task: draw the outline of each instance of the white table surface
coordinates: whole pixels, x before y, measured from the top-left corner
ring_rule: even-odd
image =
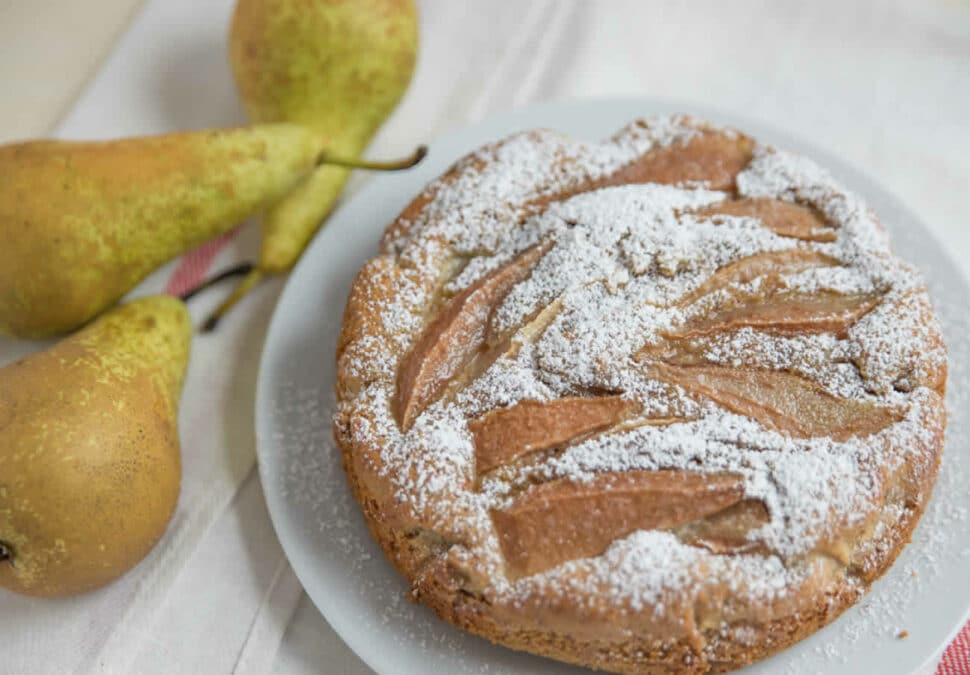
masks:
[[[542,100],[611,95],[650,95],[714,106],[790,130],[865,170],[911,205],[970,274],[970,211],[965,194],[970,173],[970,0],[766,2],[516,1],[421,0],[422,49],[415,79],[405,101],[371,146],[373,156],[405,152],[417,143],[497,111]],[[159,547],[131,574],[103,591],[68,600],[37,601],[0,592],[0,673],[93,672],[223,673],[365,673],[369,670],[344,646],[302,592],[272,532],[254,465],[252,406],[256,367],[268,318],[281,284],[264,286],[213,338],[196,339],[180,419],[185,467],[183,494],[174,522]],[[64,137],[104,137],[242,122],[226,62],[224,39],[232,0],[148,0],[57,131]],[[0,139],[40,134],[83,82],[85,74],[124,23],[136,0],[73,1],[0,4]],[[255,253],[258,233],[252,225],[217,260],[219,266]],[[0,339],[0,363],[37,348],[36,344]],[[171,265],[144,283],[140,293],[162,288]],[[207,295],[191,308],[198,319],[219,299]]]

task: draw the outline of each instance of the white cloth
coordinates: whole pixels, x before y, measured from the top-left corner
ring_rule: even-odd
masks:
[[[694,102],[746,115],[809,138],[868,172],[919,212],[967,271],[970,249],[965,180],[970,174],[970,3],[964,0],[772,2],[490,1],[425,0],[421,2],[422,46],[416,77],[404,102],[369,149],[372,156],[403,154],[418,143],[497,111],[544,100],[606,95],[640,95]],[[254,468],[253,396],[262,341],[281,282],[267,283],[234,312],[215,335],[196,337],[180,418],[184,463],[183,496],[164,540],[137,569],[103,591],[65,600],[34,600],[0,592],[0,673],[365,673],[370,671],[339,641],[300,589],[272,531]],[[60,136],[75,138],[109,137],[243,122],[226,61],[225,38],[232,0],[150,0],[60,128]],[[215,267],[255,254],[259,231],[251,224],[217,259]],[[0,360],[5,362],[37,348],[35,344],[0,339]],[[137,294],[161,290],[172,269],[171,264],[140,287]],[[220,298],[215,290],[192,303],[198,321]]]

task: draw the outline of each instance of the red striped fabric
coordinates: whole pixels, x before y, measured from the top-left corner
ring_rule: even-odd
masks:
[[[239,229],[235,228],[183,255],[167,283],[163,293],[170,295],[180,295],[202,282],[205,278],[213,261],[219,253],[237,234]]]
[[[968,622],[945,651],[936,671],[936,675],[970,675],[970,622]]]
[[[183,256],[168,282],[164,292],[171,295],[179,295],[202,282],[205,278],[213,261],[218,254],[237,234],[237,228],[197,248]],[[945,651],[936,671],[936,675],[970,675],[970,623],[969,621]]]

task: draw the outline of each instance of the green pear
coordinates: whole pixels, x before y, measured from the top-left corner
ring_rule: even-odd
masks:
[[[413,0],[238,0],[230,31],[230,62],[246,111],[255,122],[295,122],[312,128],[325,140],[328,156],[356,160],[407,89],[415,65],[418,41],[418,20]],[[217,313],[222,314],[265,274],[277,274],[290,270],[333,207],[350,173],[347,167],[321,166],[264,214],[262,247],[257,268]],[[365,168],[406,168],[424,156],[420,148],[415,157],[400,163]]]
[[[26,337],[42,337],[68,332],[105,310],[159,265],[227,230],[279,199],[318,164],[323,142],[316,133],[296,124],[271,124],[225,130],[208,130],[102,142],[30,141],[0,147],[0,321],[0,333]]]
[[[85,592],[114,580],[138,563],[161,537],[174,510],[179,493],[180,461],[177,421],[178,403],[190,349],[191,323],[183,304],[173,297],[153,296],[117,307],[55,346],[0,369],[0,587],[27,595],[56,596]]]

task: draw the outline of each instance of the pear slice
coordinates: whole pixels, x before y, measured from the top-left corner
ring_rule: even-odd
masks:
[[[777,334],[800,335],[811,333],[830,332],[840,336],[845,335],[850,327],[879,303],[882,294],[874,293],[857,293],[845,294],[828,291],[823,291],[816,293],[788,292],[772,293],[766,297],[744,296],[729,308],[689,320],[677,334],[681,337],[692,337],[717,332],[727,332],[746,327]]]
[[[481,474],[526,455],[559,446],[591,433],[614,426],[636,410],[637,405],[616,395],[593,397],[570,397],[549,401],[523,401],[510,407],[491,411],[469,423],[475,444],[476,471]]]
[[[836,240],[837,232],[818,211],[807,206],[781,200],[766,198],[743,198],[719,203],[697,211],[699,215],[725,215],[754,217],[761,221],[762,225],[781,236],[816,242],[831,242]]]
[[[864,401],[836,397],[823,390],[819,385],[801,376],[785,372],[739,369],[723,366],[681,366],[651,361],[645,369],[648,376],[664,382],[679,385],[693,395],[708,398],[731,411],[755,419],[766,427],[796,437],[809,437],[826,436],[838,441],[874,434],[900,420],[900,412]]]
[[[683,307],[704,296],[733,285],[747,283],[759,277],[771,274],[777,277],[790,274],[794,274],[811,269],[837,266],[841,264],[837,259],[811,250],[800,248],[760,253],[743,258],[720,268],[696,289],[680,298],[677,305]]]
[[[716,554],[728,554],[759,551],[767,552],[764,545],[749,538],[750,533],[766,524],[770,521],[770,514],[764,503],[757,499],[745,499],[705,518],[688,523],[676,529],[675,533],[683,541],[691,545],[703,547]]]
[[[603,554],[612,542],[638,530],[671,529],[723,510],[743,499],[743,481],[739,475],[728,473],[703,473],[678,470],[640,471],[601,474],[586,482],[561,479],[540,484],[519,495],[508,508],[490,512],[506,563],[506,574],[512,580],[546,571],[567,561]]]
[[[695,136],[686,142],[669,145],[651,150],[603,180],[597,187],[638,183],[680,184],[685,183],[703,183],[713,190],[734,190],[736,175],[745,168],[752,158],[753,144],[750,138],[739,134],[731,135],[713,131],[708,131]]]
[[[512,288],[529,276],[534,267],[553,244],[548,240],[528,248],[507,264],[482,278],[449,300],[426,326],[400,365],[397,375],[395,394],[392,403],[393,412],[402,430],[406,431],[421,412],[442,394],[449,382],[485,346],[490,316]]]
[[[730,135],[714,131],[705,131],[684,142],[652,149],[609,175],[570,189],[538,197],[526,203],[525,214],[541,213],[551,203],[563,201],[575,195],[607,187],[633,184],[656,183],[674,185],[689,183],[701,183],[713,190],[734,190],[736,177],[752,159],[753,143],[750,138],[742,135]]]
[[[812,332],[832,332],[843,334],[859,319],[878,304],[881,294],[875,292],[846,294],[823,290],[813,293],[780,288],[780,277],[812,269],[837,266],[842,263],[830,256],[806,249],[797,248],[756,254],[722,267],[697,288],[680,299],[676,306],[684,308],[702,297],[723,289],[727,294],[712,311],[694,317],[669,336],[679,338],[696,336],[716,332],[726,332],[746,327],[782,334],[802,334]],[[736,287],[762,277],[766,279],[758,293],[740,290]]]
[[[479,349],[466,363],[459,374],[454,377],[440,396],[446,399],[484,374],[500,358],[514,358],[522,346],[536,341],[560,312],[562,303],[561,298],[557,298],[550,304],[526,317],[521,325],[510,328],[498,328],[493,316],[488,323],[484,343]]]

